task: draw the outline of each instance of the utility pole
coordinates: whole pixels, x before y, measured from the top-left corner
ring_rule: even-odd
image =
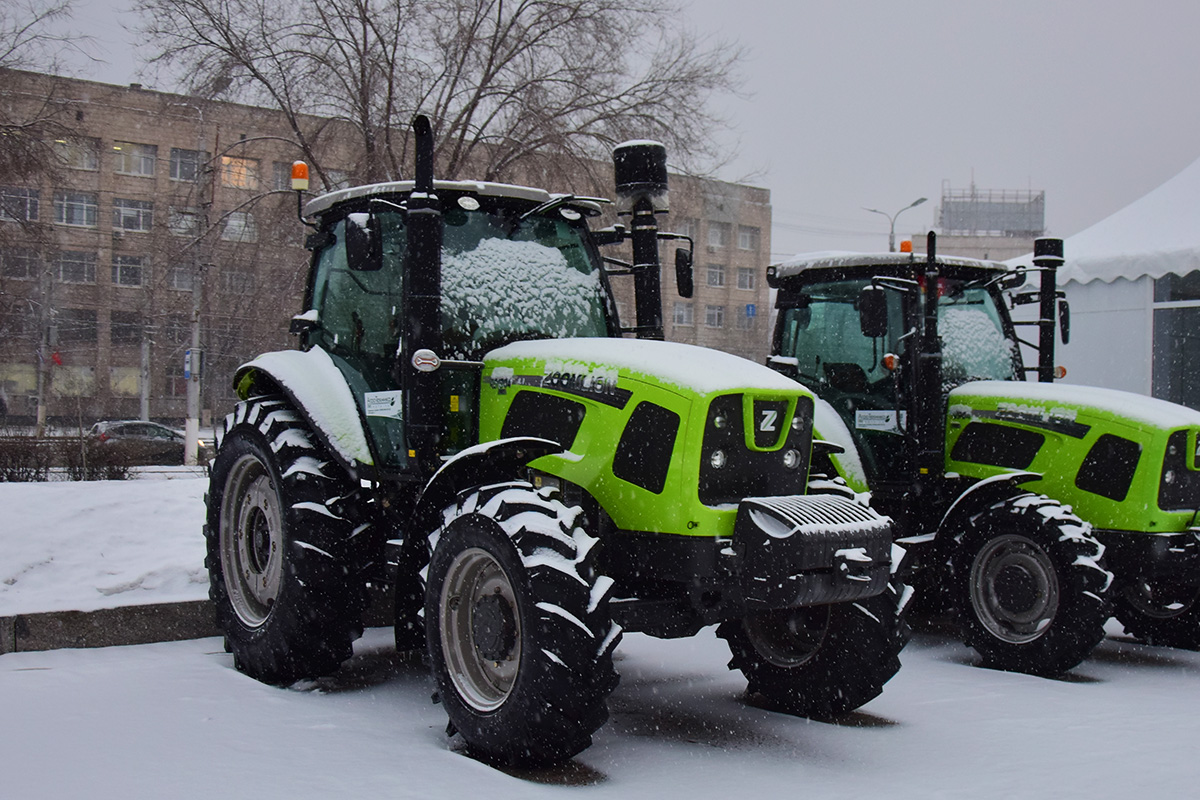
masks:
[[[202,107],[193,104],[176,102],[169,105],[188,107],[196,112],[198,118],[196,159],[194,181],[199,213],[198,238],[192,246],[192,281],[191,346],[186,355],[185,366],[187,415],[185,423],[184,464],[193,467],[198,463],[198,450],[200,411],[200,396],[202,365],[201,338],[202,280],[203,260],[197,250],[208,233],[208,212],[204,201],[202,176],[208,163],[200,163],[204,153],[204,116]]]

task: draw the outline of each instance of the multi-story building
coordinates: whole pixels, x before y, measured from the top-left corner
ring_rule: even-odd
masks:
[[[53,420],[85,426],[97,418],[146,417],[176,422],[186,416],[185,352],[193,348],[193,331],[198,326],[203,357],[202,425],[233,403],[233,368],[262,351],[289,347],[288,318],[299,310],[308,261],[290,179],[291,161],[302,157],[285,116],[278,111],[154,91],[8,70],[0,83],[0,103],[9,118],[50,115],[55,158],[30,179],[0,175],[0,378],[12,417],[33,417],[40,396]],[[761,275],[769,252],[770,198],[766,189],[686,177],[673,177],[670,228],[695,240],[695,296],[687,300],[677,297],[670,257],[674,248],[664,248],[664,314],[667,339],[719,348],[761,361],[767,349],[767,289]],[[340,188],[356,181],[355,137],[338,135],[338,124],[327,121],[314,147],[328,185],[314,184],[314,190]],[[632,303],[623,303],[624,316],[632,317]]]

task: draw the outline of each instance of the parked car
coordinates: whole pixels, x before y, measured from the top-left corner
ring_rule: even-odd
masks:
[[[118,447],[128,459],[127,463],[133,465],[173,465],[184,464],[185,433],[161,424],[142,420],[97,422],[89,432],[90,436],[100,441],[103,446]],[[201,439],[198,446],[198,459],[200,463],[207,463],[210,444]]]

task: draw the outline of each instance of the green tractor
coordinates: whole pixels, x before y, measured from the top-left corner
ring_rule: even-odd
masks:
[[[661,144],[633,141],[613,151],[621,224],[593,231],[588,224],[606,201],[495,183],[434,181],[432,135],[428,121],[418,117],[415,180],[349,188],[313,199],[302,211],[316,229],[307,239],[313,254],[304,310],[292,321],[300,349],[265,354],[240,368],[234,380],[241,401],[221,427],[207,498],[207,565],[218,621],[238,670],[276,685],[333,672],[350,654],[375,586],[386,585],[394,607],[397,648],[424,648],[450,727],[476,756],[493,763],[527,766],[556,763],[583,750],[607,717],[606,700],[618,682],[612,655],[624,630],[680,638],[715,624],[748,682],[750,700],[789,713],[827,718],[850,711],[875,697],[897,669],[904,640],[890,520],[839,493],[809,492],[814,395],[764,366],[714,351],[662,341],[659,242],[683,237],[658,231],[657,217],[668,210],[666,156]],[[637,325],[621,328],[610,285],[614,273],[634,279]],[[600,256],[600,246],[629,242],[633,263]],[[676,253],[680,287],[690,292],[690,248]]]
[[[915,613],[954,615],[964,639],[994,668],[1054,676],[1078,664],[1104,636],[1103,624],[1113,612],[1131,634],[1147,641],[1190,648],[1200,647],[1200,529],[1196,518],[1200,503],[1200,412],[1124,392],[1052,383],[1056,320],[1066,342],[1070,312],[1055,285],[1056,270],[1063,260],[1061,239],[1038,239],[1032,270],[966,258],[937,257],[935,236],[930,232],[926,255],[831,253],[802,256],[768,268],[768,282],[779,291],[771,365],[817,392],[816,436],[845,446],[814,467],[837,475],[855,492],[870,492],[872,506],[891,517],[907,555],[900,576],[916,588]],[[1013,321],[1008,306],[1037,303],[1037,321]],[[1038,290],[1014,295],[1030,271],[1041,275]],[[1024,367],[1020,342],[1037,350],[1038,366]],[[1036,341],[1026,342],[1016,334],[1022,324],[1036,329]]]

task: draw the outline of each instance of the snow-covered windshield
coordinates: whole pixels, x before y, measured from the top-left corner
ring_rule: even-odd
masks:
[[[491,210],[455,208],[445,214],[442,278],[442,314],[444,343],[449,357],[476,358],[492,348],[517,339],[607,336],[608,324],[605,312],[606,295],[598,262],[588,249],[583,223],[558,210],[524,219],[500,206]]]
[[[961,291],[944,293],[939,303],[938,331],[942,339],[943,367],[943,391],[947,392],[966,382],[976,380],[1018,380],[1013,342],[1005,335],[1000,315],[991,295],[984,288],[969,288]]]

